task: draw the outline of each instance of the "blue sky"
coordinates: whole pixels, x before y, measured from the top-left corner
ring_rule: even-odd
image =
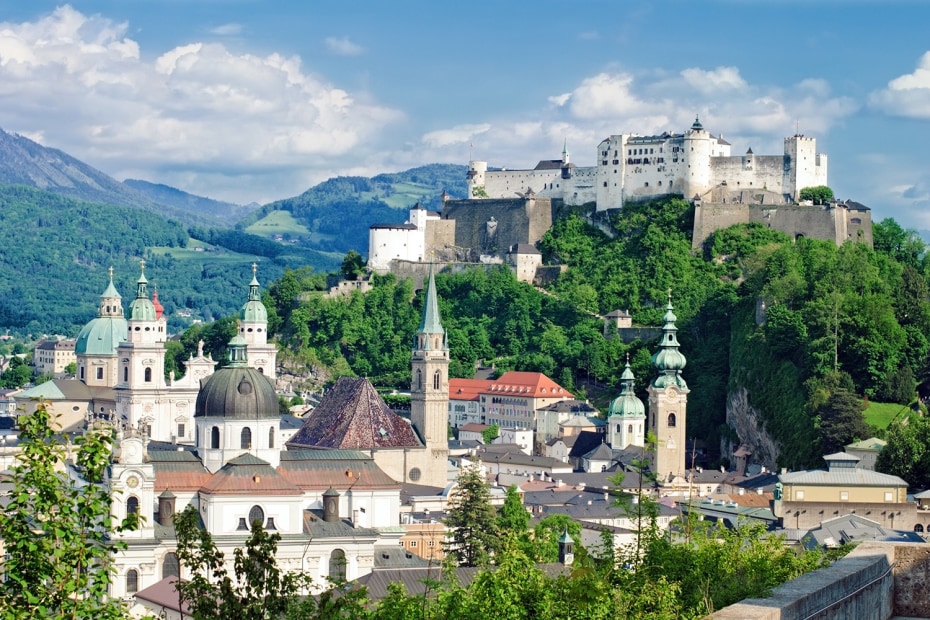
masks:
[[[892,216],[905,227],[930,230],[930,3],[919,1],[678,1],[562,0],[449,2],[357,0],[338,2],[247,0],[76,0],[69,4],[32,0],[0,0],[0,127],[70,153],[119,179],[140,178],[239,203],[290,197],[333,175],[374,175],[434,162],[466,164],[470,157],[508,168],[532,167],[538,159],[558,158],[566,139],[574,163],[593,165],[597,143],[608,134],[682,132],[699,114],[704,127],[733,143],[733,153],[782,154],[784,137],[796,132],[817,138],[819,150],[829,156],[829,181],[838,197],[870,205],[876,220]]]

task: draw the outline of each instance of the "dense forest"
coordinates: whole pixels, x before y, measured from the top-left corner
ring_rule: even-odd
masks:
[[[471,376],[478,360],[495,368],[543,371],[581,396],[590,398],[603,409],[618,390],[624,360],[628,354],[641,398],[654,373],[650,360],[655,342],[625,342],[603,327],[601,316],[614,309],[630,310],[637,325],[658,327],[670,293],[687,365],[684,374],[689,386],[688,431],[713,454],[722,439],[740,440],[726,424],[727,398],[736,389],[745,389],[765,431],[779,444],[778,463],[792,468],[816,465],[825,450],[870,430],[843,417],[843,394],[908,404],[927,375],[930,320],[924,243],[890,219],[874,225],[875,248],[803,238],[796,240],[758,225],[742,225],[716,233],[697,254],[690,245],[691,205],[680,199],[630,205],[597,227],[578,214],[559,220],[539,244],[546,262],[568,265],[568,270],[545,292],[518,281],[506,267],[492,267],[436,276],[443,321],[449,333],[453,376]],[[298,272],[286,272],[267,294],[286,359],[310,366],[323,379],[346,373],[367,376],[379,385],[404,388],[409,381],[409,350],[422,301],[409,282],[397,282],[392,276],[374,277],[374,291],[337,300],[304,293]]]

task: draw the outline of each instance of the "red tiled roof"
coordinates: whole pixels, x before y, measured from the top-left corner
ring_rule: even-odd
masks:
[[[223,495],[302,495],[303,491],[290,480],[271,467],[269,463],[249,454],[244,454],[231,460],[212,476],[200,491],[204,493]]]
[[[497,379],[492,381],[487,393],[519,393],[535,398],[573,398],[573,395],[542,373],[532,372],[511,371],[505,373]]]
[[[493,381],[484,379],[473,379],[449,378],[449,396],[450,400],[477,401],[480,394],[486,393]]]
[[[475,423],[467,423],[460,427],[459,431],[474,432],[481,432],[491,427],[490,425]]]
[[[325,490],[331,487],[338,491],[343,491],[349,488],[360,490],[383,488],[399,488],[400,484],[391,478],[369,457],[360,452],[343,450],[289,450],[283,453],[278,472],[292,483],[304,490]]]
[[[363,378],[341,377],[325,395],[301,428],[287,443],[288,447],[301,448],[330,448],[354,450],[380,448],[417,447],[421,445],[410,423],[396,414],[388,407],[369,381]]]

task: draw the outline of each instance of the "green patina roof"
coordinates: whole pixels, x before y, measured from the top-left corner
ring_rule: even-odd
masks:
[[[253,277],[250,283],[248,300],[243,306],[241,312],[241,318],[243,322],[254,323],[267,323],[268,320],[267,309],[261,301],[261,297],[259,291],[259,283],[256,276],[257,267],[253,262]]]
[[[147,280],[144,274],[144,262],[139,280],[137,282],[137,290],[136,297],[130,305],[130,320],[137,321],[153,321],[157,320],[157,313],[154,305],[148,297],[147,288]]]
[[[669,299],[663,319],[664,323],[662,336],[658,351],[652,356],[652,363],[660,374],[652,383],[655,388],[663,388],[671,386],[687,389],[686,383],[681,375],[681,371],[686,365],[686,358],[679,350],[680,345],[677,339],[677,328],[675,324],[677,318],[673,312],[673,307],[671,301],[671,294],[669,291]]]
[[[98,317],[85,324],[78,336],[75,346],[75,354],[80,355],[115,355],[118,345],[128,338],[128,327],[127,320],[122,317]]]
[[[425,303],[421,322],[418,333],[438,334],[446,332],[441,325],[438,301],[435,286],[435,280],[433,271],[431,266],[428,280]]]
[[[611,402],[608,411],[608,415],[617,415],[627,417],[645,417],[645,407],[642,401],[635,395],[634,386],[635,379],[627,359],[627,361],[624,372],[621,376],[621,381],[622,387],[621,394]]]

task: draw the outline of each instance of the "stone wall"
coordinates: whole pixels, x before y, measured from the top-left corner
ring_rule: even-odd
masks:
[[[863,543],[845,557],[828,567],[811,572],[778,587],[767,598],[747,599],[707,616],[709,620],[887,620],[894,615],[921,618],[930,617],[930,592],[926,587],[930,572],[930,545],[883,543]]]
[[[511,199],[451,200],[444,202],[441,216],[442,220],[455,220],[455,246],[469,248],[481,254],[492,254],[503,255],[512,245],[519,244],[535,245],[552,225],[554,219],[552,201],[547,198],[517,198]]]

